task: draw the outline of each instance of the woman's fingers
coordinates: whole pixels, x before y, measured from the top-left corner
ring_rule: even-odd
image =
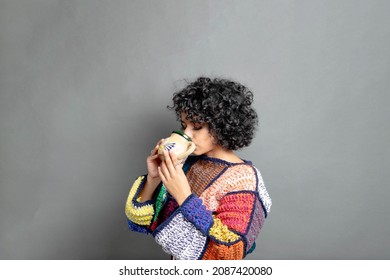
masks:
[[[159,147],[159,143],[161,142],[157,143],[155,147],[151,150],[151,155],[153,155],[157,153]]]
[[[152,155],[156,154],[159,148],[159,147],[163,141],[165,139],[160,139],[157,143],[155,147],[151,150],[151,155]]]
[[[158,155],[156,154],[149,157],[151,158],[149,159],[154,160],[158,158]]]
[[[175,168],[172,158],[171,158],[173,154],[169,152],[165,151],[164,150],[165,163],[167,167],[167,168],[171,175],[175,172]]]
[[[162,170],[161,166],[159,166],[158,169],[158,174],[161,180],[166,187],[167,182],[167,178],[165,176]]]
[[[177,168],[182,169],[182,162],[178,160],[175,153],[171,153],[170,156],[171,154],[171,161],[173,165],[173,166],[176,170]]]
[[[171,178],[171,175],[168,167],[167,166],[166,160],[164,161],[163,161],[159,167],[161,171],[164,176],[165,179],[167,179]]]
[[[165,179],[169,179],[167,180],[174,178],[176,173],[177,173],[177,170],[178,166],[181,170],[180,162],[179,162],[174,154],[175,153],[170,153],[166,151],[164,151],[164,154],[165,160],[161,162],[160,166],[159,167],[161,172]]]

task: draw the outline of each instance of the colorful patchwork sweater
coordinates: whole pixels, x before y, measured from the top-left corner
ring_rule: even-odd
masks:
[[[221,160],[204,156],[192,156],[187,159],[183,167],[193,193],[179,206],[161,182],[156,191],[153,199],[142,203],[137,200],[140,192],[146,181],[146,176],[140,176],[134,183],[130,190],[125,209],[129,228],[132,230],[153,235],[157,243],[161,245],[164,251],[171,255],[176,259],[242,259],[254,249],[256,239],[271,207],[271,200],[265,187],[260,172],[248,160],[243,163],[231,163]]]

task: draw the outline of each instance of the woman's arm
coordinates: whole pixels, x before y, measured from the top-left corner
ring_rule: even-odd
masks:
[[[171,254],[178,259],[242,259],[250,250],[263,224],[269,208],[265,208],[259,193],[259,187],[264,187],[261,177],[255,176],[254,169],[248,168],[252,170],[252,175],[248,175],[248,178],[236,178],[236,172],[227,172],[217,183],[221,185],[221,189],[225,189],[232,188],[229,192],[224,194],[218,202],[218,207],[212,212],[205,207],[203,199],[191,194],[173,215],[153,232],[157,242],[161,245],[165,251]],[[224,181],[227,185],[223,186]]]

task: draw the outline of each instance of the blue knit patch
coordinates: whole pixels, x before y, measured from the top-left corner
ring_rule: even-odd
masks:
[[[146,228],[143,226],[138,225],[134,223],[128,219],[127,218],[128,227],[130,230],[135,231],[140,233],[149,234],[150,234],[150,231]]]
[[[192,194],[185,201],[181,206],[180,209],[186,219],[193,223],[195,227],[203,233],[207,235],[208,232],[213,223],[213,219],[211,211],[207,210],[203,204],[201,199]]]

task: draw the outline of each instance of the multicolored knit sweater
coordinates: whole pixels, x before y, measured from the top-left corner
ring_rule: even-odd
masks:
[[[176,259],[242,259],[254,249],[256,239],[269,212],[272,203],[264,184],[260,172],[250,162],[238,163],[231,163],[221,160],[204,156],[190,156],[183,167],[192,190],[192,194],[188,197],[180,207],[162,184],[157,188],[153,199],[142,203],[137,200],[140,192],[146,181],[146,175],[138,178],[131,188],[126,204],[125,211],[130,229],[136,231],[153,235],[157,243],[161,245],[164,251],[171,255]]]

